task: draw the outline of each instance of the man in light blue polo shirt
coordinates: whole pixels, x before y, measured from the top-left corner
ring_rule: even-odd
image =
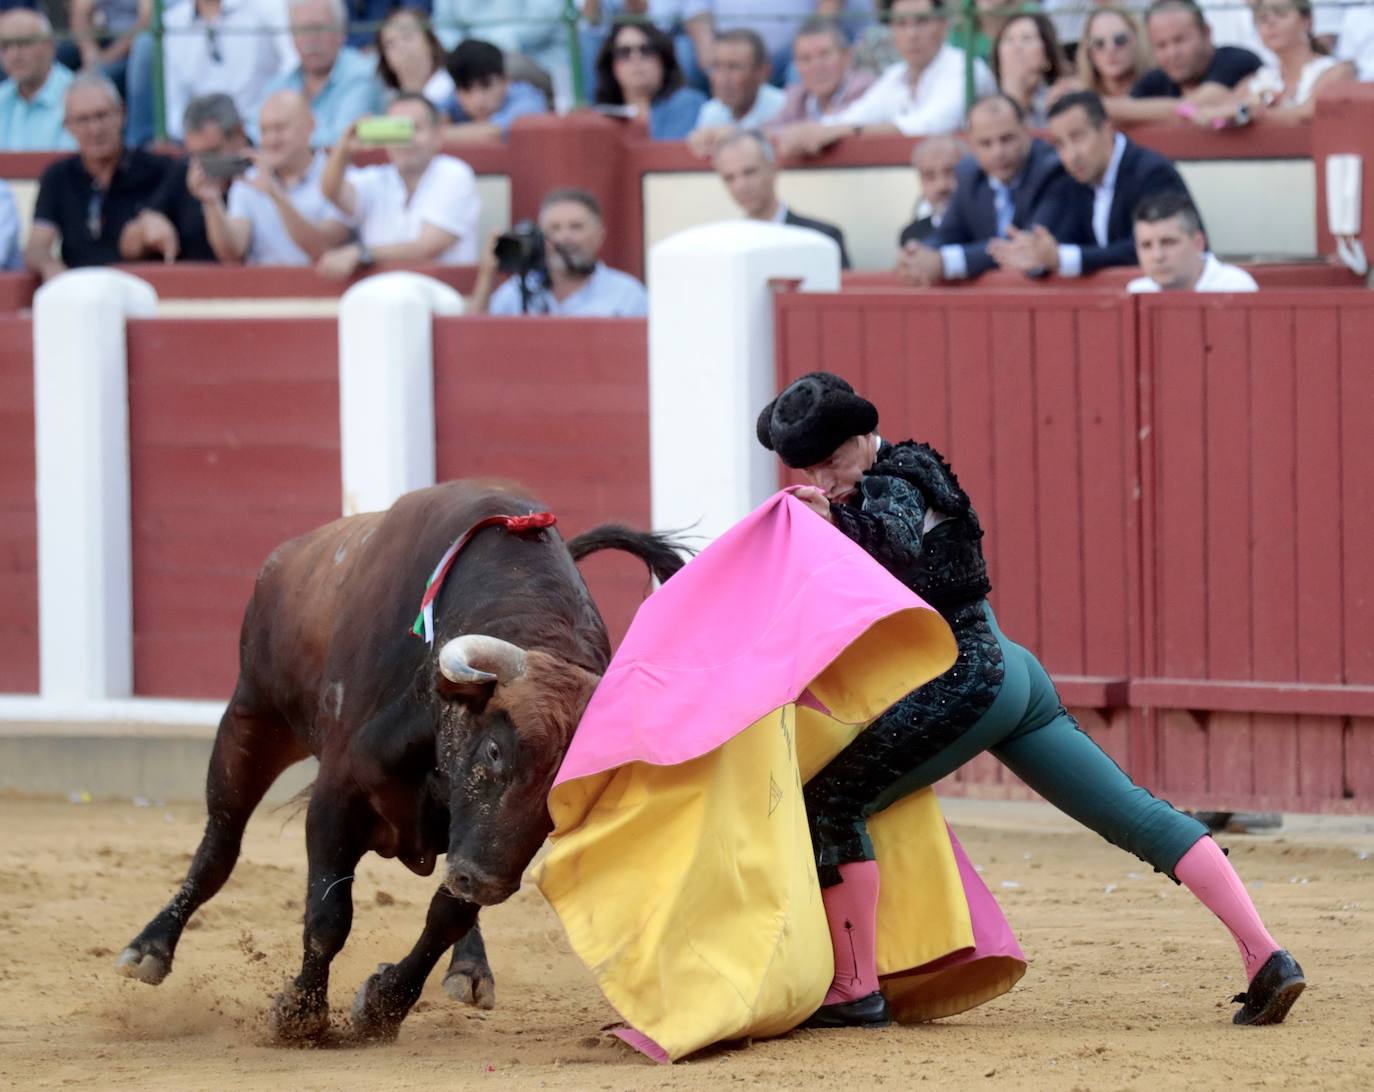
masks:
[[[0,151],[23,151],[71,150],[76,147],[75,139],[64,128],[66,90],[72,79],[71,71],[55,62],[55,47],[50,23],[45,15],[28,9],[12,9],[0,15],[0,63],[9,77],[0,87]]]
[[[761,38],[754,30],[736,27],[717,36],[710,68],[712,98],[702,106],[694,128],[687,141],[689,149],[698,156],[707,157],[713,154],[716,143],[738,130],[758,129],[778,115],[786,104],[786,93],[768,83],[773,66]]]
[[[589,191],[568,188],[550,191],[541,204],[538,223],[545,240],[544,268],[524,274],[524,293],[519,275],[509,278],[493,293],[491,287],[497,271],[493,238],[481,256],[471,306],[472,312],[506,316],[531,315],[594,317],[641,317],[647,314],[647,298],[644,286],[634,277],[605,265],[598,257],[605,238],[599,203]]]
[[[308,98],[315,121],[313,146],[322,147],[334,145],[357,119],[379,111],[382,105],[382,89],[375,72],[375,62],[345,43],[347,20],[342,0],[293,0],[289,5],[290,28],[300,62],[296,68],[279,76],[269,84],[268,94],[283,90],[299,91]],[[255,118],[251,134],[256,141],[258,135]]]

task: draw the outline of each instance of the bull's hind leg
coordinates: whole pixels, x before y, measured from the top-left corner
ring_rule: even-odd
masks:
[[[180,890],[119,956],[116,967],[122,974],[152,984],[160,983],[171,971],[174,954],[183,929],[195,910],[217,893],[231,874],[239,855],[243,831],[252,812],[280,773],[289,765],[307,756],[280,719],[255,713],[248,704],[232,700],[221,721],[209,764],[206,793],[208,817],[204,834]]]
[[[352,888],[355,870],[371,839],[375,814],[349,780],[343,784],[328,778],[323,770],[307,811],[306,836],[309,867],[304,928],[304,952],[301,972],[278,997],[269,1013],[269,1025],[276,1038],[286,1041],[302,1041],[317,1038],[329,1028],[328,985],[330,963],[347,941],[353,918]]]
[[[426,979],[446,951],[475,928],[478,905],[453,897],[441,886],[432,899],[422,934],[409,954],[397,964],[383,964],[360,988],[352,1007],[352,1021],[355,1034],[364,1039],[394,1039],[404,1019],[419,998]]]
[[[453,999],[487,1010],[494,1008],[495,1000],[494,977],[488,962],[479,923],[475,922],[467,934],[454,945],[452,958],[443,982],[444,991]]]

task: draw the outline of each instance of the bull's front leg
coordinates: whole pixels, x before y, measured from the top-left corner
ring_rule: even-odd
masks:
[[[486,1010],[494,1009],[495,1002],[494,977],[488,962],[479,922],[475,921],[471,929],[454,945],[452,958],[443,981],[443,989],[454,1000]]]
[[[330,963],[347,941],[353,918],[353,881],[356,867],[369,842],[374,815],[365,802],[345,788],[316,784],[307,813],[306,838],[309,866],[303,942],[304,951],[301,972],[278,997],[269,1013],[269,1026],[276,1038],[285,1041],[304,1041],[321,1037],[329,1028],[328,985]]]
[[[479,908],[476,904],[456,898],[441,886],[431,900],[422,934],[409,954],[397,964],[383,964],[365,982],[356,996],[352,1011],[353,1029],[360,1038],[376,1040],[394,1040],[404,1019],[420,996],[425,981],[444,953],[467,934],[474,926]]]

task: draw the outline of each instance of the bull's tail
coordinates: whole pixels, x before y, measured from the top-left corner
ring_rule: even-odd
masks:
[[[679,570],[695,552],[670,533],[638,531],[619,524],[603,524],[589,530],[568,541],[567,546],[574,560],[580,560],[592,553],[607,549],[615,549],[627,552],[641,559],[660,582],[666,581]]]

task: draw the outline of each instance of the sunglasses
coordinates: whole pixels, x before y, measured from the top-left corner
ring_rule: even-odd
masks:
[[[612,51],[613,60],[624,61],[629,60],[637,56],[644,59],[650,59],[658,56],[657,51],[649,43],[629,44],[615,46]]]
[[[1119,32],[1109,38],[1093,37],[1090,41],[1090,50],[1097,52],[1105,51],[1109,48],[1123,49],[1133,41],[1134,36],[1129,32]]]

